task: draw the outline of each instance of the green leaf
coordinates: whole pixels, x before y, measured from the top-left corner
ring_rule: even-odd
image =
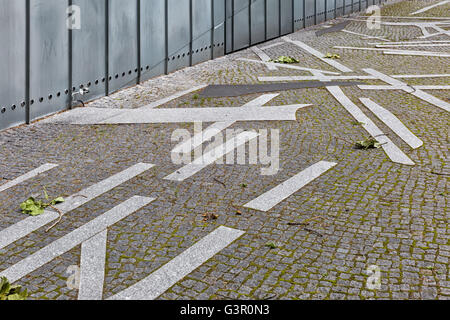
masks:
[[[286,64],[293,64],[301,62],[297,59],[290,56],[280,56],[279,58],[275,60],[271,60],[270,62]]]
[[[51,202],[52,205],[61,204],[59,203],[64,203],[65,201],[66,200],[62,197],[59,197],[55,199]]]

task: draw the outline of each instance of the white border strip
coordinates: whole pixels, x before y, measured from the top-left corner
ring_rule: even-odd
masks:
[[[423,145],[423,141],[421,140],[410,131],[396,116],[386,109],[382,107],[368,98],[360,98],[360,101],[373,113],[382,121],[396,134],[412,148],[415,149],[419,148]]]
[[[259,48],[255,46],[254,46],[250,48],[263,62],[270,62],[271,58]],[[271,64],[266,64],[267,68],[270,70],[278,70],[277,66],[275,66]]]
[[[105,230],[86,241],[82,243],[81,247],[80,274],[80,282],[78,296],[78,300],[103,300],[103,292],[105,273],[107,238],[107,230]]]
[[[243,58],[238,58],[237,61],[252,62],[252,63],[267,64],[273,65],[277,67],[282,68],[298,70],[312,72],[320,72],[326,74],[335,75],[339,75],[339,73],[322,70],[309,68],[297,66],[286,64],[279,64],[270,62],[264,63],[266,62],[251,59]]]
[[[182,253],[141,281],[125,290],[109,298],[108,300],[153,300],[157,298],[178,282],[205,263],[215,255],[227,247],[242,236],[245,232],[227,227],[221,226]]]
[[[432,9],[436,7],[444,5],[448,3],[450,3],[450,0],[444,0],[444,1],[428,6],[421,9],[410,14],[411,15],[415,15],[421,13],[423,13]]]
[[[383,144],[383,148],[387,155],[393,162],[402,164],[407,165],[414,165],[415,163],[400,149],[377,127],[374,122],[363,113],[359,107],[350,100],[339,87],[327,87],[327,89],[344,107],[358,122],[363,123],[363,127],[371,136],[375,138],[382,144]]]
[[[332,59],[328,59],[324,58],[326,56],[325,55],[315,49],[300,41],[296,41],[292,40],[288,37],[282,37],[282,39],[299,47],[316,57],[322,61],[332,66],[338,70],[342,72],[353,72],[353,70],[352,70]]]
[[[337,165],[337,163],[321,161],[308,168],[274,188],[248,203],[244,207],[265,212],[270,210],[277,205],[298,191],[305,186],[313,181],[332,168]]]
[[[244,132],[229,140],[224,144],[205,154],[201,157],[196,159],[191,163],[187,165],[168,176],[163,179],[167,180],[176,181],[180,182],[186,180],[215,162],[221,158],[235,149],[258,137],[260,135],[255,132],[249,132]]]
[[[111,190],[127,181],[152,168],[155,165],[151,164],[139,163],[88,188],[66,199],[66,202],[55,206],[65,214],[81,206],[99,196]],[[59,214],[53,211],[47,210],[42,215],[34,217],[28,217],[9,227],[0,231],[0,250],[5,247],[26,236],[58,218]]]
[[[234,120],[229,122],[217,122],[213,124],[207,128],[203,131],[197,134],[192,138],[177,146],[172,150],[172,153],[188,153],[192,151],[196,148],[200,146],[207,141],[208,141],[220,132],[228,128],[236,123]],[[266,94],[259,97],[242,106],[243,107],[259,106],[261,107],[266,104],[281,94]]]
[[[135,196],[112,209],[63,237],[59,239],[0,273],[0,275],[8,278],[11,282],[15,282],[34,271],[80,244],[113,225],[155,200],[154,198],[139,197]]]
[[[141,110],[150,109],[156,108],[172,101],[188,94],[202,89],[208,86],[207,84],[204,84],[197,86],[187,90],[179,92],[175,94],[170,96],[154,102],[140,108]]]
[[[43,165],[38,168],[31,171],[15,179],[4,184],[0,185],[0,192],[2,192],[23,182],[33,178],[58,166],[57,164],[52,164],[48,163]]]

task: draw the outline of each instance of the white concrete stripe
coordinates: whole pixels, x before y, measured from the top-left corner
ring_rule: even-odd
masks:
[[[386,50],[388,51],[384,51],[383,54],[388,55],[395,55],[414,56],[421,56],[440,57],[450,57],[450,53],[431,52],[427,52],[409,51],[398,51]]]
[[[280,46],[286,43],[282,42],[278,42],[273,44],[272,44],[261,47],[259,48],[262,50],[267,50],[275,47]]]
[[[385,45],[376,45],[376,48],[392,48],[411,47],[445,47],[450,46],[450,43],[423,43],[421,44],[407,44],[393,45],[389,45],[383,44]]]
[[[206,84],[201,84],[203,85],[196,86],[187,90],[182,91],[165,98],[162,99],[151,103],[147,105],[140,108],[138,109],[151,109],[156,108],[188,94],[202,89],[209,85]]]
[[[33,178],[56,167],[59,165],[55,164],[52,164],[48,163],[43,165],[38,168],[31,171],[4,184],[0,185],[0,192],[2,192],[21,183]]]
[[[172,151],[172,153],[188,153],[192,151],[207,141],[211,139],[220,132],[228,128],[236,123],[234,120],[229,122],[217,122],[210,126],[187,141],[175,147]],[[269,102],[280,95],[278,94],[267,94],[257,98],[242,106],[243,107],[262,106]]]
[[[394,86],[384,85],[358,85],[358,88],[362,90],[403,90],[408,88],[408,86],[398,86],[399,87]],[[449,90],[450,86],[440,85],[419,85],[417,86],[409,86],[410,87],[419,90]]]
[[[215,162],[220,159],[227,154],[231,152],[235,149],[258,137],[260,135],[255,132],[243,132],[235,137],[227,141],[227,142],[211,151],[196,159],[191,163],[164,178],[166,180],[176,181],[180,182],[186,180]]]
[[[316,76],[271,76],[269,77],[258,77],[258,80],[262,82],[276,82],[297,81],[318,81],[321,79]],[[354,80],[375,80],[379,78],[372,76],[362,76],[356,75],[354,76],[326,76],[327,81],[333,81]],[[433,74],[435,75],[429,74],[431,75],[393,75],[390,77],[397,79],[403,79],[412,78],[416,79],[425,78],[431,78],[450,77],[450,74]],[[445,88],[447,86],[441,86]],[[435,87],[440,87],[438,86],[432,86]]]
[[[245,232],[227,227],[221,226],[182,253],[141,281],[136,284],[109,298],[108,300],[154,300],[160,296],[178,282],[187,276],[209,260],[215,255],[227,247],[242,236]]]
[[[373,69],[362,69],[367,73],[374,76],[383,81],[393,86],[398,87],[402,87],[404,91],[413,95],[420,99],[421,99],[444,110],[448,112],[450,111],[450,104],[431,95],[421,90],[415,89],[409,86],[405,83],[395,79]]]
[[[310,105],[293,105],[289,106],[274,106],[262,108],[255,106],[246,108],[226,107],[192,108],[159,109],[141,110],[127,110],[116,116],[104,121],[98,122],[92,122],[88,119],[75,123],[80,125],[95,124],[140,124],[163,123],[178,123],[201,122],[243,121],[285,121],[296,120],[295,115],[298,109]]]
[[[326,56],[325,55],[315,49],[300,41],[296,41],[292,40],[288,37],[282,37],[282,39],[299,47],[316,57],[322,61],[332,66],[338,70],[342,72],[353,72],[352,70],[332,59],[328,59],[324,58]]]
[[[106,251],[107,241],[107,228],[105,230],[82,243],[81,247],[80,278],[80,283],[78,296],[78,300],[102,300],[105,274]]]
[[[259,48],[255,46],[250,48],[252,49],[252,51],[264,62],[270,62],[271,58]],[[271,64],[266,64],[267,68],[270,70],[277,70],[279,69],[275,66]]]
[[[436,7],[444,5],[448,3],[450,3],[450,0],[445,0],[438,3],[425,7],[410,14],[410,15],[414,15],[422,13],[430,10]]]
[[[265,212],[270,210],[277,205],[298,191],[305,186],[313,181],[332,168],[337,165],[337,163],[321,161],[308,168],[274,188],[248,203],[244,207]]]
[[[84,225],[52,243],[0,273],[0,275],[8,278],[11,282],[15,282],[34,271],[80,244],[113,225],[155,200],[154,198],[137,197],[133,197]]]
[[[65,203],[54,206],[57,208],[64,214],[77,208],[131,179],[155,166],[151,164],[139,163],[90,187],[89,187],[74,195],[66,199]],[[9,227],[0,231],[0,249],[5,247],[26,236],[51,222],[59,218],[59,214],[53,211],[47,210],[42,215],[34,217],[28,217]]]
[[[363,128],[373,137],[377,139],[381,143],[384,150],[387,155],[393,162],[408,165],[414,165],[415,163],[405,154],[376,126],[374,122],[363,113],[359,107],[350,100],[339,87],[327,87],[327,89],[344,107],[359,123],[363,123]]]
[[[422,44],[442,44],[440,43],[446,44],[450,42],[450,40],[424,40],[422,41],[413,41],[387,42],[389,43],[384,42],[380,42],[368,43],[369,45],[373,45],[377,46],[379,45],[392,46],[399,45],[399,46],[403,45]]]
[[[278,76],[262,77],[258,77],[258,80],[262,82],[274,82],[297,81],[319,81],[322,79],[321,78],[315,75],[313,76]],[[372,76],[326,76],[328,82],[329,81],[352,80],[371,80],[376,78]]]
[[[367,39],[378,39],[384,41],[390,41],[389,39],[381,38],[383,37],[372,36],[355,32],[347,30],[342,30],[343,32],[351,34],[356,35],[363,37]]]
[[[450,56],[450,54],[446,53],[435,52],[427,51],[423,51],[401,50],[393,49],[377,48],[355,47],[340,46],[336,46],[333,48],[340,49],[356,50],[373,51],[379,51],[384,53],[382,54],[395,55],[403,55],[424,56],[429,56],[446,57]]]
[[[315,71],[321,72],[325,74],[338,75],[339,75],[339,73],[322,70],[315,69],[297,66],[286,64],[278,64],[270,62],[264,63],[266,62],[261,61],[244,58],[238,58],[237,61],[249,62],[253,63],[266,64],[266,65],[270,64],[280,68],[292,69],[297,70],[306,71],[310,72]]]
[[[374,102],[370,99],[366,98],[360,98],[360,101],[372,112],[392,130],[396,134],[410,146],[414,149],[420,148],[423,144],[423,141],[421,140],[410,131],[396,116],[386,109]]]

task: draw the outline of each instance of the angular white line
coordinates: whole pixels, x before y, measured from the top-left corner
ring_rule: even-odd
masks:
[[[175,147],[172,151],[172,153],[188,153],[192,151],[207,141],[208,141],[220,132],[228,128],[236,123],[234,120],[229,122],[217,122],[210,126],[187,141]],[[243,107],[260,106],[260,107],[266,104],[278,96],[280,94],[267,94],[257,98],[242,106]]]
[[[423,145],[423,141],[421,140],[410,131],[396,116],[386,109],[374,102],[370,99],[366,98],[360,98],[360,101],[370,110],[382,121],[395,133],[403,140],[415,150]]]
[[[276,42],[278,43],[271,44],[266,46],[260,47],[261,50],[266,50],[282,45],[286,43],[282,42]]]
[[[299,47],[328,64],[332,66],[338,70],[342,72],[353,72],[353,70],[352,70],[332,59],[328,59],[324,58],[326,56],[325,55],[315,49],[300,41],[296,41],[292,40],[288,37],[282,37],[282,39]]]
[[[285,121],[296,120],[295,115],[298,109],[310,105],[293,105],[289,106],[274,106],[262,108],[255,106],[246,108],[226,107],[192,108],[159,109],[139,110],[127,110],[118,115],[107,120],[98,122],[94,121],[92,122],[88,119],[80,121],[74,124],[86,125],[91,124],[140,124],[163,123],[178,123],[201,122],[243,121]]]
[[[399,45],[399,46],[403,45],[422,44],[442,44],[440,43],[446,44],[450,42],[450,40],[424,40],[422,41],[413,41],[395,42],[391,42],[387,43],[385,42],[367,43],[370,45],[374,45],[376,46],[381,45],[390,46]]]
[[[0,192],[4,191],[21,183],[28,180],[33,178],[56,167],[59,165],[55,164],[52,164],[48,163],[41,166],[31,171],[4,184],[0,185]]]
[[[264,64],[269,65],[267,64],[273,65],[280,68],[284,68],[298,70],[311,72],[312,71],[316,71],[324,73],[324,74],[339,75],[339,73],[310,68],[302,67],[286,64],[278,64],[270,62],[264,63],[266,62],[261,61],[244,58],[238,58],[237,61],[241,61],[255,63]]]
[[[157,108],[158,107],[172,101],[188,94],[202,89],[206,87],[208,85],[204,84],[203,84],[184,91],[182,91],[170,96],[154,102],[140,108],[141,110]]]
[[[215,255],[224,249],[242,236],[246,232],[221,226],[217,229],[157,270],[143,280],[119,293],[109,298],[108,300],[153,300],[157,298],[178,282],[205,263]]]
[[[57,257],[65,253],[99,233],[152,202],[154,198],[138,197],[136,196],[122,203],[114,208],[59,239],[0,273],[0,275],[8,278],[11,282],[15,282],[20,279],[51,261]]]
[[[450,53],[430,52],[422,51],[424,52],[416,51],[400,51],[386,50],[388,51],[384,51],[383,54],[388,55],[395,55],[414,56],[421,56],[440,57],[450,57]]]
[[[362,69],[367,73],[378,78],[379,79],[393,86],[397,87],[401,87],[404,91],[413,95],[420,99],[421,99],[444,110],[448,112],[450,111],[450,104],[431,95],[421,90],[415,89],[409,86],[405,83],[395,79],[373,69]]]
[[[342,30],[343,32],[356,35],[366,38],[371,39],[377,39],[385,41],[390,41],[389,39],[381,38],[382,37],[372,36],[368,35],[355,32],[347,30]]]
[[[259,48],[255,46],[250,48],[252,49],[252,51],[264,62],[270,62],[271,58]],[[278,70],[277,66],[275,66],[271,64],[266,64],[267,68],[270,70]]]
[[[81,247],[80,276],[80,283],[78,296],[78,300],[102,300],[105,274],[106,253],[107,239],[107,228],[105,230],[82,243]]]
[[[363,123],[363,128],[373,137],[377,139],[381,143],[384,150],[387,155],[393,162],[408,165],[414,165],[415,163],[400,149],[377,127],[375,123],[362,112],[360,108],[349,99],[339,87],[327,87],[327,89],[344,107],[358,122]]]
[[[321,161],[308,168],[286,181],[255,199],[245,205],[244,207],[265,212],[269,211],[271,209],[298,191],[305,186],[313,181],[332,168],[337,165],[337,163]]]
[[[403,79],[412,78],[435,78],[446,77],[450,77],[450,74],[431,74],[427,75],[393,75],[392,78],[399,78],[397,79],[405,78]]]
[[[151,164],[139,163],[92,186],[87,188],[76,194],[66,199],[65,203],[54,206],[57,208],[64,214],[77,208],[122,184],[127,181],[152,168],[155,165]],[[22,238],[51,222],[59,218],[59,214],[53,211],[47,210],[42,215],[34,217],[28,217],[9,227],[0,231],[0,249],[1,249]]]
[[[220,159],[227,154],[231,152],[235,149],[254,139],[260,135],[255,132],[243,132],[235,137],[227,141],[227,142],[211,151],[196,159],[191,163],[164,178],[166,180],[176,181],[180,182],[186,180],[215,162]]]
[[[408,87],[408,86],[400,86],[378,85],[358,85],[358,88],[362,90],[401,90],[408,89]],[[409,86],[411,88],[413,88],[419,90],[449,90],[450,86],[440,85],[420,85],[416,86]]]
[[[262,82],[275,82],[296,81],[320,81],[320,78],[316,76],[271,76],[269,77],[259,77],[258,80]],[[327,81],[333,81],[354,80],[375,80],[379,78],[372,76],[360,76],[356,75],[354,76],[326,76]],[[390,77],[398,79],[406,78],[404,79],[411,78],[417,79],[424,78],[431,78],[450,77],[450,74],[431,74],[429,75],[394,75]]]
[[[450,43],[423,43],[421,44],[408,44],[390,45],[385,45],[387,44],[381,45],[376,45],[376,48],[390,48],[409,47],[445,47],[450,46]]]
[[[450,3],[450,0],[444,0],[444,1],[428,6],[421,9],[410,14],[410,15],[414,15],[428,11],[436,7],[444,5],[448,3]]]

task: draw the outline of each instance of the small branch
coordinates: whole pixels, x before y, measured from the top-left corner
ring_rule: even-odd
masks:
[[[48,206],[58,212],[59,216],[59,217],[55,223],[46,230],[46,234],[47,233],[52,229],[58,224],[61,222],[63,215],[62,211],[60,210],[54,206],[52,205],[50,205]]]

